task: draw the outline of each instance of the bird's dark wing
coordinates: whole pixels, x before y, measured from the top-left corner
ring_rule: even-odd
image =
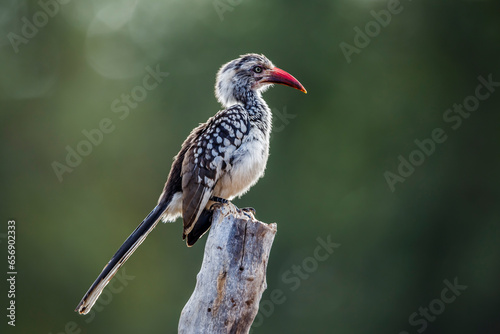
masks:
[[[191,144],[184,158],[181,175],[182,179],[183,205],[184,235],[188,235],[212,196],[217,182],[230,166],[230,158],[235,150],[241,145],[243,135],[249,132],[249,121],[248,114],[242,106],[236,105],[228,109],[219,112],[206,123],[201,126],[203,130],[198,129],[196,137],[192,139]]]
[[[184,234],[187,235],[192,229],[194,224],[197,220],[203,209],[207,204],[212,195],[213,190],[219,177],[217,170],[219,166],[212,166],[216,168],[211,168],[210,163],[207,166],[200,164],[200,156],[190,151],[184,159],[182,180],[183,196],[183,206],[182,206],[184,225]],[[196,145],[194,150],[197,150]]]

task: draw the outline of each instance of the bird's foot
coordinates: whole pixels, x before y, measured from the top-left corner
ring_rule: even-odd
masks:
[[[250,207],[248,207],[244,208],[238,209],[239,211],[251,219],[255,220],[256,210],[254,208]]]
[[[234,214],[239,212],[239,209],[230,201],[221,197],[213,196],[209,199],[214,203],[210,206],[210,210],[215,210],[216,208],[220,208],[224,207],[226,211],[227,210],[228,210]]]
[[[256,210],[252,207],[247,207],[245,208],[241,208],[242,211],[247,212],[253,215],[254,217],[256,214]]]
[[[215,202],[211,207],[212,211],[216,206],[218,206],[221,204],[231,204],[232,207],[234,207],[235,211],[241,214],[245,214],[248,218],[256,220],[255,219],[256,211],[254,208],[250,207],[243,208],[239,208],[230,201],[221,197],[213,196],[209,199],[214,202]]]

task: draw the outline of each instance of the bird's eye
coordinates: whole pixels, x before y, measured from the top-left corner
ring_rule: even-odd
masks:
[[[257,73],[261,73],[262,71],[262,67],[258,66],[257,65],[254,69],[254,72]]]

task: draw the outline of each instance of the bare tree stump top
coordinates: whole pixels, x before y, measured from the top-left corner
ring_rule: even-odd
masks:
[[[202,333],[248,333],[253,322],[258,312],[258,307],[262,294],[267,287],[266,278],[266,269],[272,244],[277,230],[277,224],[265,224],[237,211],[232,204],[219,205],[214,212],[211,229],[206,243],[204,257],[200,271],[197,276],[197,281],[195,290],[182,311],[179,323],[179,333],[191,334]]]

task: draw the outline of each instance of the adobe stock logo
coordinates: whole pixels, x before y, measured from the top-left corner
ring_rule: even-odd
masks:
[[[311,277],[312,274],[317,271],[321,263],[327,261],[337,248],[341,247],[341,244],[333,242],[330,234],[326,238],[316,237],[317,245],[314,249],[311,256],[303,258],[299,265],[295,264],[281,274],[281,279],[282,283],[286,284],[289,291],[292,292],[300,288],[303,282]],[[287,298],[287,292],[281,289],[277,288],[269,292],[269,299],[260,300],[259,310],[255,318],[251,328],[250,333],[255,329],[263,325],[265,319],[272,316],[277,306],[286,302]]]
[[[274,117],[273,118],[276,122],[282,123],[278,125],[273,125],[272,130],[272,132],[276,132],[277,133],[283,131],[285,127],[289,124],[290,124],[290,119],[294,119],[298,115],[294,114],[290,114],[287,112],[287,108],[288,107],[284,106],[281,112],[279,109],[271,109],[271,111]]]
[[[224,13],[226,12],[230,12],[234,11],[234,8],[239,5],[244,1],[242,0],[214,0],[212,4],[213,4],[214,8],[222,22],[224,19]]]
[[[392,193],[396,190],[395,186],[399,183],[402,183],[415,172],[417,166],[421,166],[430,156],[434,154],[439,144],[443,144],[448,138],[447,132],[442,127],[437,127],[432,130],[428,138],[413,140],[416,148],[406,155],[398,155],[398,161],[399,163],[396,172],[386,170],[383,175]],[[500,82],[493,81],[492,74],[488,74],[487,79],[481,75],[477,79],[480,83],[475,87],[474,93],[464,98],[461,104],[456,103],[450,108],[444,111],[442,116],[444,123],[450,124],[452,131],[457,131],[461,126],[464,120],[469,118],[473,113],[479,109],[481,102],[487,100],[495,92],[496,87],[500,87]]]
[[[375,38],[381,33],[382,29],[387,27],[392,22],[392,17],[401,13],[404,9],[399,0],[388,0],[387,5],[387,9],[383,9],[377,12],[371,9],[370,14],[374,19],[366,23],[363,30],[357,26],[353,28],[355,35],[353,39],[353,45],[342,41],[339,46],[348,64],[352,62],[351,58],[353,54],[360,54],[362,50],[366,48],[371,42]]]
[[[83,318],[79,318],[87,324],[91,323],[96,317],[96,313],[101,311],[108,305],[113,301],[113,296],[122,292],[124,288],[128,286],[129,282],[135,279],[135,276],[127,275],[123,267],[116,275],[112,281],[108,285],[89,313],[87,317]],[[63,328],[54,334],[79,334],[87,331],[80,325],[74,321],[70,320],[63,327]],[[53,334],[52,331],[47,334]]]
[[[38,34],[39,30],[46,26],[49,22],[49,18],[52,18],[58,14],[60,10],[60,5],[67,5],[71,0],[41,0],[37,2],[41,9],[33,14],[31,21],[24,15],[20,20],[24,23],[21,29],[21,35],[11,32],[6,35],[16,55],[19,51],[19,46],[22,44],[26,44]]]
[[[445,288],[441,290],[440,297],[429,302],[428,307],[419,307],[418,312],[413,312],[408,319],[410,325],[414,327],[418,327],[417,332],[420,333],[424,332],[427,328],[430,322],[434,322],[440,314],[444,312],[447,304],[450,304],[456,301],[457,297],[461,295],[463,291],[467,290],[467,285],[460,285],[456,276],[452,283],[446,279],[442,282],[445,284]],[[406,331],[402,331],[398,334],[410,334]]]
[[[137,108],[141,102],[147,98],[148,94],[159,86],[170,73],[160,71],[159,63],[154,70],[149,66],[145,67],[146,74],[143,76],[141,84],[135,86],[127,93],[122,93],[119,98],[114,99],[111,103],[110,108],[113,114],[112,116],[118,119],[114,121],[112,118],[106,117],[100,120],[97,127],[89,130],[84,129],[80,132],[85,137],[72,146],[66,144],[66,156],[64,160],[59,161],[55,160],[50,164],[59,182],[63,181],[63,176],[67,173],[72,173],[83,161],[84,157],[88,156],[93,152],[94,148],[102,144],[106,135],[112,133],[116,128],[117,123],[124,120],[130,115],[131,111]]]

